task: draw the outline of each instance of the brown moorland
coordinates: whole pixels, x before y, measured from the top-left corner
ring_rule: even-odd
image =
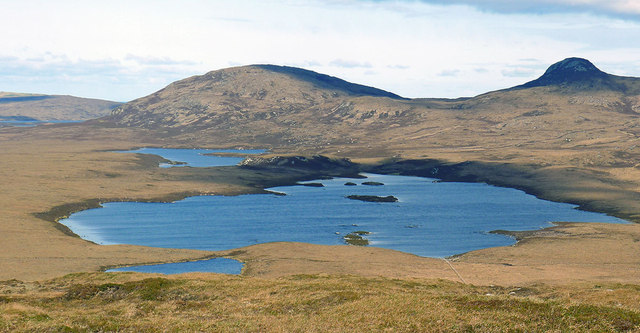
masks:
[[[42,282],[28,282],[12,281],[0,282],[0,331],[23,332],[46,331],[75,332],[155,332],[178,331],[268,332],[352,332],[356,331],[433,332],[495,332],[516,331],[539,332],[633,332],[640,324],[640,291],[637,285],[574,283],[559,286],[533,285],[522,287],[474,286],[443,280],[322,275],[296,275],[268,279],[192,273],[173,276],[146,274],[82,273]]]
[[[99,246],[75,237],[52,221],[76,211],[114,200],[174,200],[188,195],[258,193],[270,186],[332,173],[328,170],[275,169],[271,166],[208,168],[156,168],[160,158],[109,152],[143,146],[172,147],[235,147],[270,148],[273,155],[322,155],[352,158],[360,170],[434,176],[447,180],[480,181],[523,189],[543,198],[579,204],[583,208],[638,221],[640,213],[637,134],[640,80],[606,75],[582,59],[568,59],[551,67],[540,80],[510,89],[459,100],[403,99],[393,94],[300,70],[270,66],[249,66],[218,71],[180,81],[152,95],[121,106],[109,117],[81,124],[1,129],[0,134],[1,174],[0,279],[43,280],[74,272],[96,271],[108,266],[189,260],[215,256],[233,257],[245,261],[244,277],[234,278],[198,274],[158,280],[143,280],[147,275],[105,274],[73,275],[44,282],[4,281],[0,298],[0,330],[42,330],[53,327],[86,330],[189,329],[274,330],[312,325],[332,331],[348,330],[358,323],[374,330],[472,329],[593,330],[638,330],[639,324],[636,292],[640,277],[640,225],[621,225],[564,223],[550,229],[515,235],[522,239],[517,245],[471,252],[446,260],[423,258],[395,251],[366,247],[273,243],[219,252],[159,249],[125,245]],[[202,310],[209,306],[219,307],[232,301],[235,309],[231,317]],[[537,291],[516,300],[504,294],[511,286]],[[180,315],[159,323],[162,311],[145,311],[161,305]],[[208,295],[216,288],[236,288],[240,294]],[[109,310],[120,326],[107,326],[105,310]],[[383,303],[388,316],[357,316],[378,311]],[[121,309],[105,304],[113,292]],[[349,295],[333,295],[331,289],[352,291]],[[344,315],[333,324],[327,320],[338,312]],[[273,301],[281,305],[281,310],[268,312]],[[317,279],[325,279],[320,290],[313,286]],[[140,294],[153,287],[152,298]],[[418,289],[437,291],[414,293],[413,282]],[[455,282],[423,280],[437,277]],[[92,313],[80,313],[80,308],[90,307]],[[485,288],[505,288],[498,294]],[[206,290],[202,300],[194,290]],[[438,312],[423,307],[442,307]],[[413,317],[406,328],[400,324]],[[335,175],[354,170],[336,170]],[[316,274],[296,278],[299,273]]]
[[[121,104],[121,103],[97,99],[82,98],[71,96],[34,94],[0,92],[0,120],[6,119],[23,118],[25,117],[33,119],[46,121],[53,120],[70,120],[77,121],[93,119],[109,115],[112,109]]]

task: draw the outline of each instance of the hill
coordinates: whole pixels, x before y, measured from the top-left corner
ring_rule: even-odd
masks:
[[[624,139],[638,131],[636,117],[640,109],[640,79],[620,77],[606,74],[584,59],[570,58],[552,65],[542,77],[517,87],[488,93],[467,99],[404,99],[388,92],[353,84],[306,70],[268,65],[245,66],[220,70],[178,81],[159,91],[116,108],[111,116],[103,119],[118,126],[137,127],[159,130],[161,136],[183,145],[240,144],[319,150],[341,145],[353,151],[374,150],[401,152],[429,147],[439,148],[476,149],[535,147],[543,148],[601,144],[625,132]]]
[[[640,93],[638,85],[635,78],[620,77],[605,73],[600,70],[588,60],[579,58],[569,58],[554,64],[539,78],[511,89],[520,89],[547,86],[555,86],[559,88],[570,89],[574,92],[581,91],[590,91],[607,90],[635,94]]]
[[[108,151],[148,146],[217,148],[236,147],[270,148],[273,155],[321,155],[351,159],[362,171],[435,177],[448,181],[472,181],[517,188],[547,199],[578,204],[583,209],[601,212],[640,222],[640,97],[636,93],[640,79],[610,76],[591,69],[592,76],[565,78],[552,68],[574,71],[587,66],[584,61],[565,60],[549,68],[540,84],[491,92],[468,99],[405,99],[384,91],[353,84],[308,71],[268,66],[248,66],[220,70],[176,82],[153,94],[120,106],[110,116],[76,125],[4,130],[0,133],[4,161],[9,164],[3,169],[5,217],[0,220],[4,243],[18,256],[27,253],[48,262],[48,253],[54,250],[69,254],[63,265],[56,261],[35,274],[54,274],[53,269],[66,272],[137,260],[125,249],[97,247],[92,257],[66,247],[72,242],[49,224],[57,218],[104,200],[154,200],[204,193],[250,193],[305,177],[304,171],[281,168],[248,169],[241,167],[216,170],[193,168],[156,169],[158,160],[148,157],[125,157]],[[16,219],[11,214],[35,213],[51,210],[50,219],[45,221],[32,217],[19,217],[31,225],[39,223],[48,235],[59,237],[41,244],[33,241],[34,234],[28,231],[20,238],[13,233]],[[493,250],[484,252],[475,262],[501,262]],[[595,84],[604,78],[623,84],[625,88]],[[313,170],[314,177],[326,175],[335,168],[329,163],[326,170]],[[623,245],[608,232],[607,242]],[[635,251],[634,244],[615,252]],[[581,237],[585,244],[595,246],[592,240]],[[17,251],[23,243],[29,251]],[[536,248],[528,253],[544,253]],[[472,258],[470,253],[458,259]]]
[[[0,92],[0,118],[9,119],[61,120],[87,120],[102,117],[110,114],[111,110],[122,103],[95,99],[91,99],[68,96],[31,94]]]
[[[101,119],[103,125],[148,129],[166,145],[194,147],[249,146],[271,149],[275,152],[336,155],[341,157],[407,160],[435,159],[452,163],[475,161],[484,167],[465,171],[464,179],[521,188],[546,198],[581,204],[583,208],[605,211],[636,220],[635,200],[640,200],[640,175],[636,166],[640,164],[639,136],[640,132],[640,79],[610,75],[601,71],[585,59],[569,58],[552,65],[540,78],[519,86],[464,99],[407,99],[373,88],[365,87],[300,69],[261,65],[229,68],[178,81],[159,91],[116,108],[111,116]],[[596,190],[605,192],[595,204],[592,199]],[[502,167],[506,165],[513,169],[507,173]],[[432,175],[427,171],[414,171],[427,175]]]
[[[188,141],[191,137],[228,138],[232,141],[257,142],[267,145],[283,145],[292,144],[319,145],[331,140],[349,137],[352,129],[339,128],[343,126],[358,126],[369,124],[382,117],[392,117],[406,110],[405,106],[397,107],[398,103],[404,100],[400,96],[381,90],[351,83],[332,77],[296,68],[267,65],[255,65],[220,70],[178,81],[153,94],[118,107],[108,119],[119,125],[165,130],[168,136]]]
[[[251,66],[224,70],[180,81],[157,93],[122,106],[108,118],[77,124],[0,130],[3,190],[0,194],[0,260],[0,331],[68,330],[127,331],[165,328],[211,330],[292,330],[318,327],[320,331],[387,330],[532,330],[632,331],[638,329],[640,224],[592,224],[564,223],[552,228],[511,234],[521,240],[517,245],[475,251],[443,260],[370,247],[326,246],[297,243],[268,243],[216,253],[122,245],[101,246],[64,233],[54,221],[65,215],[112,201],[173,201],[190,195],[262,193],[264,188],[327,175],[338,170],[330,159],[316,158],[302,168],[287,167],[159,168],[160,157],[112,152],[145,146],[218,147],[240,146],[270,148],[273,155],[320,154],[351,158],[354,163],[336,160],[365,171],[421,175],[450,180],[479,181],[524,189],[545,198],[580,203],[582,207],[640,221],[640,180],[638,142],[638,97],[634,92],[638,79],[606,76],[607,80],[624,83],[624,87],[598,84],[603,74],[577,79],[558,79],[457,100],[403,99],[391,94],[310,73]],[[166,277],[120,273],[73,274],[46,282],[28,282],[121,265],[190,260],[220,255],[243,260],[247,266],[239,278],[197,273]],[[276,165],[299,158],[272,158]],[[217,307],[232,317],[218,316]]]

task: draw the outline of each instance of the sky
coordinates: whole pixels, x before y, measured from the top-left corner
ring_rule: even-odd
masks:
[[[518,85],[539,77],[550,65],[567,57],[582,57],[590,60],[600,69],[611,74],[640,77],[640,0],[306,0],[229,0],[146,0],[74,1],[0,0],[0,91],[72,95],[125,102],[155,92],[173,81],[227,67],[265,63],[300,67],[393,92],[406,97],[464,97]]]

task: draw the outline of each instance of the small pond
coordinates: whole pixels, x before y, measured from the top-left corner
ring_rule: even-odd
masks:
[[[162,264],[126,267],[118,268],[107,270],[107,272],[133,272],[152,273],[177,274],[187,272],[213,272],[229,274],[240,274],[243,266],[241,262],[232,259],[222,258],[214,258],[212,259],[188,262]]]
[[[177,149],[155,148],[141,148],[141,149],[125,151],[117,151],[121,153],[135,153],[159,155],[168,160],[172,161],[172,163],[163,163],[159,166],[164,168],[186,166],[195,167],[210,167],[235,165],[244,160],[244,155],[260,154],[266,152],[266,150],[247,150],[225,149]]]

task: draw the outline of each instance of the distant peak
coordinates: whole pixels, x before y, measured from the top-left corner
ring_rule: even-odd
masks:
[[[603,73],[588,60],[586,59],[573,57],[565,59],[550,66],[545,73],[545,75],[556,73],[571,73],[582,72],[586,73],[591,72]]]
[[[596,88],[593,84],[598,81],[607,80],[610,75],[601,71],[588,60],[581,58],[572,57],[565,59],[550,66],[541,77],[533,81],[527,83],[517,88],[526,88],[542,86],[559,85],[586,86]]]

